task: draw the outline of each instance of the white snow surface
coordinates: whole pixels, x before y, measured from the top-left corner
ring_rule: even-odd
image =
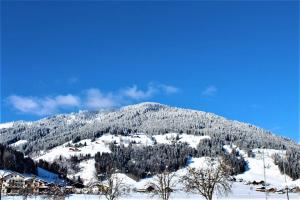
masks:
[[[277,165],[275,165],[273,158],[272,158],[275,153],[282,154],[285,152],[277,150],[271,149],[254,149],[253,151],[255,154],[255,158],[251,158],[247,157],[244,153],[244,157],[248,164],[249,170],[242,174],[240,174],[236,176],[239,180],[239,177],[245,181],[264,180],[264,175],[263,168],[264,170],[263,160],[263,156],[264,154],[265,164],[266,183],[278,188],[282,188],[286,185],[293,186],[299,186],[300,188],[300,179],[293,181],[289,176],[285,176],[285,175],[281,173]],[[286,179],[286,184],[285,181],[285,177]]]
[[[27,143],[27,140],[18,140],[18,141],[10,145],[10,146],[15,147],[17,147],[23,145]]]
[[[9,122],[5,123],[0,123],[0,129],[13,127],[14,123],[15,122]]]
[[[84,185],[90,185],[92,183],[96,182],[97,180],[95,165],[95,161],[92,157],[92,159],[85,160],[80,163],[79,166],[81,168],[80,172],[78,172],[75,176],[76,177],[80,176],[83,181]],[[71,175],[68,177],[70,178],[74,177]]]
[[[178,134],[179,140],[178,139],[177,143],[188,143],[191,147],[196,148],[200,141],[201,140],[206,139],[210,139],[210,136],[203,136],[189,135],[185,133],[180,134],[178,133],[166,133],[168,134],[159,135],[155,135],[153,136],[156,140],[158,144],[172,144],[175,140]]]
[[[93,156],[98,152],[110,152],[109,148],[109,144],[113,142],[119,145],[121,144],[125,146],[128,146],[130,142],[134,142],[136,145],[140,145],[145,146],[154,145],[153,139],[145,134],[141,133],[137,133],[137,134],[126,136],[106,134],[92,142],[91,139],[82,140],[76,143],[86,144],[86,146],[78,147],[75,152],[72,147],[67,147],[67,143],[73,144],[71,141],[60,146],[58,146],[46,152],[41,152],[41,155],[36,157],[35,160],[43,159],[51,162],[57,159],[61,156],[68,158],[74,155],[83,154],[81,155],[90,154]],[[161,135],[154,135],[153,138],[160,144],[172,144],[172,143],[178,134],[180,139],[176,143],[188,143],[191,147],[196,148],[197,144],[203,139],[210,139],[210,136],[200,136],[190,135],[183,133],[184,134],[171,133]]]
[[[82,140],[77,143],[82,143],[82,144],[86,143],[87,146],[85,146],[77,148],[79,150],[74,150],[74,148],[72,147],[67,147],[68,142],[60,146],[54,148],[49,151],[45,152],[41,152],[42,155],[39,156],[34,159],[37,160],[42,159],[51,162],[60,157],[58,156],[62,156],[66,158],[70,158],[72,156],[77,155],[77,156],[81,154],[83,155],[90,154],[93,156],[98,152],[110,152],[109,147],[109,143],[111,143],[107,141],[113,141],[114,138],[112,136],[111,140],[107,139],[108,140],[101,140],[99,139],[93,142],[92,143],[91,139]]]

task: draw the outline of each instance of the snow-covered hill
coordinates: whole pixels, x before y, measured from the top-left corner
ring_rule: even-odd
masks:
[[[109,134],[104,135],[94,141],[87,139],[79,141],[75,144],[70,141],[70,142],[54,148],[48,151],[43,152],[35,158],[36,160],[43,159],[50,162],[53,162],[61,156],[68,158],[75,155],[79,156],[80,155],[91,154],[92,158],[82,161],[79,165],[80,170],[75,175],[81,177],[86,185],[88,185],[97,179],[96,175],[94,155],[98,152],[110,152],[109,144],[113,142],[119,145],[127,146],[131,142],[141,146],[154,145],[155,143],[166,144],[174,143],[174,138],[179,137],[176,143],[180,143],[187,142],[191,147],[196,148],[195,144],[198,144],[200,140],[211,138],[208,136],[190,136],[184,133],[181,134],[177,133],[170,133],[159,135],[148,136],[142,133],[138,133],[130,136],[117,136]],[[243,173],[236,176],[236,179],[240,180],[244,183],[264,180],[263,169],[263,155],[264,155],[266,170],[266,179],[268,184],[273,187],[279,188],[283,188],[285,184],[286,184],[292,187],[296,186],[300,186],[300,179],[296,180],[292,180],[289,176],[281,173],[278,167],[274,162],[274,155],[277,154],[283,155],[285,151],[270,149],[253,149],[253,156],[249,157],[245,151],[240,149],[233,144],[231,146],[225,144],[223,148],[230,152],[232,148],[236,148],[248,163],[248,169]],[[202,167],[205,157],[200,158],[192,158],[189,162],[189,167]],[[124,175],[126,177],[133,187],[143,187],[142,185],[146,183],[149,179],[142,180],[137,182]],[[85,144],[84,146],[76,148],[75,152],[73,148],[68,147],[69,144],[73,145],[78,144]],[[185,167],[177,172],[178,176],[183,174]],[[70,179],[74,174],[69,174]]]
[[[270,132],[252,125],[227,119],[217,115],[200,111],[171,107],[160,104],[147,102],[124,107],[116,110],[108,111],[82,111],[78,113],[64,114],[54,116],[31,122],[16,122],[0,125],[0,139],[1,143],[8,144],[12,147],[23,151],[31,156],[36,160],[43,159],[50,162],[64,158],[69,159],[75,156],[84,156],[88,154],[90,156],[81,160],[78,165],[76,170],[71,170],[68,176],[71,178],[80,176],[87,185],[97,179],[96,174],[94,155],[98,152],[111,152],[110,147],[111,143],[126,146],[134,144],[136,146],[151,146],[161,144],[170,145],[176,143],[186,143],[192,148],[196,149],[200,142],[206,140],[214,141],[214,145],[221,145],[224,150],[231,151],[233,146],[237,148],[248,164],[248,169],[243,173],[235,177],[242,180],[241,184],[257,180],[263,180],[263,164],[261,148],[265,148],[266,176],[267,181],[271,186],[278,187],[282,187],[285,183],[285,177],[274,163],[274,154],[282,155],[282,149],[291,149],[295,152],[300,152],[300,145],[289,139],[277,136]],[[194,157],[189,164],[192,166],[201,166],[203,163],[203,158],[198,158]],[[139,187],[147,181],[143,179],[138,182],[134,180],[127,180],[135,187]],[[300,186],[299,179],[294,181],[288,176],[286,184]],[[294,156],[293,167],[298,170],[299,166]],[[252,150],[253,156],[249,157],[247,153],[248,150]],[[175,173],[181,174],[186,168],[182,168]],[[251,187],[247,185],[242,187]]]
[[[146,102],[121,108],[116,110],[108,111],[82,111],[78,113],[65,114],[57,115],[32,122],[23,122],[23,121],[0,125],[0,139],[1,143],[11,144],[21,140],[27,140],[26,147],[20,149],[26,153],[32,154],[44,149],[50,149],[70,141],[77,137],[81,139],[91,139],[106,133],[127,135],[134,133],[144,133],[147,135],[157,135],[172,132],[180,133],[184,132],[190,135],[204,135],[216,137],[226,140],[238,140],[239,145],[245,146],[250,143],[254,147],[264,146],[268,148],[279,148],[283,145],[288,146],[300,146],[288,139],[277,136],[268,131],[264,130],[253,125],[226,119],[217,115],[200,111],[171,107],[157,103]],[[257,142],[249,142],[249,140],[255,138]]]

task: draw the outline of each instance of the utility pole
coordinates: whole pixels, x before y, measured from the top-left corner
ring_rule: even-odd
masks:
[[[262,153],[263,155],[262,154],[263,160],[263,166],[264,180],[265,194],[265,199],[267,200],[268,199],[267,194],[267,189],[266,185],[267,187],[266,182],[266,174],[265,167],[266,169],[265,164],[264,150],[264,146],[263,149]]]
[[[287,196],[287,200],[289,200],[289,196],[288,189],[287,181],[285,169],[285,163],[286,155],[286,151],[284,155],[283,151],[282,149],[282,154],[283,158],[282,161],[283,159],[282,163],[283,161],[283,166],[285,181],[285,187]]]

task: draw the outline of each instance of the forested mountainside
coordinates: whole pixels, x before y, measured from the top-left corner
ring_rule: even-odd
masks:
[[[34,174],[36,173],[36,165],[34,161],[30,158],[28,157],[24,157],[24,154],[15,150],[11,148],[0,144],[0,170],[2,169],[6,169],[14,171],[21,173],[25,173]]]
[[[111,167],[127,168],[134,165],[128,161],[140,159],[137,155],[130,154],[129,152],[134,152],[148,156],[146,161],[152,162],[154,158],[150,157],[152,153],[159,153],[161,148],[164,150],[161,155],[167,158],[160,162],[167,164],[172,164],[168,157],[176,157],[178,162],[173,163],[174,170],[178,169],[186,164],[188,156],[209,156],[224,155],[225,157],[223,146],[233,144],[251,154],[251,150],[256,148],[279,149],[287,150],[287,154],[289,161],[287,172],[292,178],[297,179],[300,177],[300,164],[298,159],[300,156],[300,145],[289,139],[275,135],[270,132],[246,123],[229,120],[211,113],[193,110],[177,108],[155,103],[143,103],[129,106],[115,110],[102,112],[98,111],[94,112],[84,111],[77,113],[58,115],[32,122],[23,122],[21,121],[3,125],[0,131],[0,142],[5,145],[13,146],[28,155],[36,157],[47,151],[63,144],[71,142],[74,144],[85,139],[89,139],[94,140],[106,134],[124,136],[134,135],[142,133],[152,139],[156,135],[165,134],[171,132],[180,134],[185,133],[191,136],[206,136],[210,138],[209,142],[205,142],[201,145],[197,146],[196,150],[191,149],[187,146],[178,146],[174,147],[164,145],[160,146],[136,148],[138,147],[122,147],[119,148],[111,146],[109,154],[97,154],[95,157],[97,164],[95,169],[99,172],[103,171],[104,162],[110,162],[114,166]],[[132,174],[141,178],[146,176],[144,168],[136,163],[133,169],[136,170]],[[244,171],[242,162],[235,159],[232,155],[228,161],[238,165],[233,173],[238,173]],[[178,148],[180,156],[164,153],[172,148]],[[282,157],[277,155],[276,163],[283,163]],[[122,153],[127,156],[127,160],[121,160],[120,156]],[[152,169],[154,173],[162,171],[158,168]],[[118,162],[111,162],[111,161],[118,158]]]
[[[203,139],[195,149],[186,143],[176,143],[169,145],[163,144],[159,144],[151,146],[135,146],[131,143],[126,147],[122,145],[116,145],[112,143],[110,146],[111,153],[102,153],[98,152],[95,156],[95,166],[98,174],[103,174],[108,173],[110,169],[117,169],[124,173],[129,174],[136,179],[146,178],[154,174],[159,174],[166,170],[166,166],[168,171],[176,171],[183,167],[187,166],[190,158],[195,157],[211,156],[216,157],[220,156],[229,167],[230,176],[242,173],[246,170],[247,164],[243,157],[234,149],[229,153],[223,148],[219,148],[212,143],[210,139]]]
[[[244,148],[254,148],[261,147],[277,149],[284,149],[288,146],[290,147],[299,148],[299,145],[288,139],[274,135],[270,132],[256,127],[252,125],[226,119],[215,114],[192,110],[171,107],[156,103],[143,103],[125,107],[118,110],[107,112],[91,112],[85,111],[77,113],[58,115],[33,122],[15,122],[6,128],[0,129],[0,140],[2,144],[12,144],[21,140],[27,141],[21,145],[21,150],[27,154],[33,154],[42,150],[47,150],[72,140],[98,137],[105,133],[125,135],[133,133],[144,133],[148,135],[161,134],[172,132],[184,133],[198,135],[206,135],[219,138],[224,143],[229,143],[234,142],[235,144]]]

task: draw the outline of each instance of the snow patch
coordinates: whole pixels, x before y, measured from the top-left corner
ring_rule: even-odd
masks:
[[[29,141],[25,140],[20,140],[16,142],[10,145],[10,146],[15,147],[17,147],[25,144]]]
[[[6,123],[1,123],[0,125],[0,129],[9,128],[11,128],[14,124],[14,122],[10,122]]]
[[[80,169],[81,168],[80,172],[79,172],[74,176],[76,177],[80,176],[80,177],[85,185],[88,185],[92,183],[97,181],[97,175],[95,167],[95,161],[93,157],[92,159],[90,159],[83,161],[79,164]],[[72,178],[71,176],[70,178]]]
[[[210,136],[203,136],[191,135],[183,133],[182,134],[176,133],[166,133],[168,134],[159,135],[155,135],[153,136],[156,140],[158,144],[165,144],[182,143],[188,143],[191,147],[196,148],[200,141],[206,139],[210,139]]]
[[[266,183],[276,187],[282,188],[286,185],[292,186],[300,186],[300,179],[294,181],[287,175],[282,174],[279,169],[277,165],[275,165],[273,158],[274,153],[280,154],[284,154],[284,151],[277,150],[271,149],[255,149],[254,148],[253,153],[255,153],[255,157],[251,158],[244,154],[243,156],[248,163],[248,170],[242,174],[237,175],[236,178],[239,179],[241,178],[245,181],[255,181],[264,180],[264,173],[263,156],[264,154],[265,165]],[[285,185],[285,177],[287,181]]]

